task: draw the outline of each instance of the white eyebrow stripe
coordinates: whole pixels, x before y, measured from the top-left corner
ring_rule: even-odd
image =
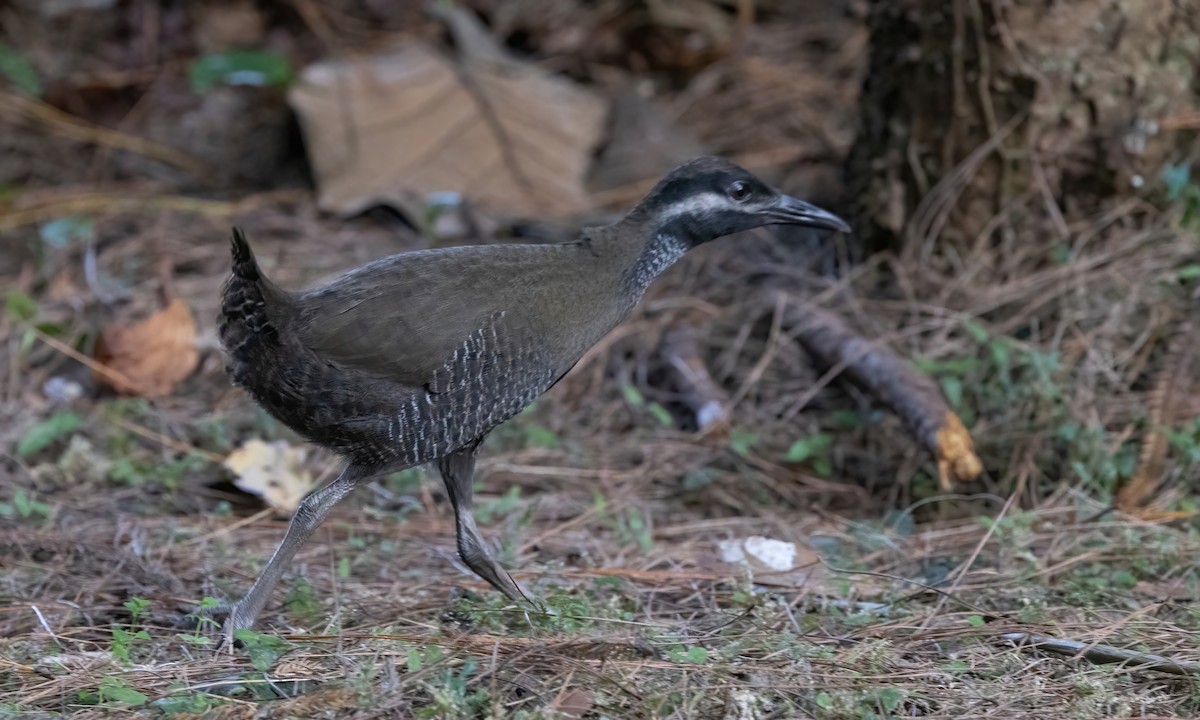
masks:
[[[679,201],[665,207],[660,214],[660,222],[666,222],[684,215],[695,215],[707,212],[712,212],[733,207],[733,202],[723,195],[712,192],[705,192]]]

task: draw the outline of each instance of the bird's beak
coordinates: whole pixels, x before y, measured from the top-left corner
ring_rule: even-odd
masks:
[[[852,228],[841,218],[816,206],[786,195],[781,195],[777,203],[767,211],[776,223],[800,225],[848,233],[852,232]]]

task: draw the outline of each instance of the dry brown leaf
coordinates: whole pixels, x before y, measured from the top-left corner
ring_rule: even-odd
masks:
[[[181,300],[175,297],[167,306],[141,321],[127,325],[111,324],[103,330],[95,351],[95,359],[110,369],[116,374],[96,374],[97,380],[111,386],[121,393],[153,397],[165,396],[197,367],[198,359],[196,344],[196,328],[191,309]]]
[[[727,564],[744,567],[759,584],[799,586],[815,588],[829,576],[817,552],[804,545],[757,536],[718,541],[718,549],[721,561]]]
[[[317,181],[320,207],[349,216],[376,204],[387,203],[412,213],[433,192],[457,192],[488,211],[504,217],[565,217],[590,207],[584,182],[592,153],[600,142],[606,109],[605,100],[590,91],[524,63],[498,59],[494,53],[477,52],[453,61],[424,43],[407,42],[392,51],[352,60],[319,62],[306,68],[288,98],[300,118]]]
[[[288,514],[295,512],[302,500],[313,487],[313,477],[306,467],[307,451],[304,446],[293,446],[282,440],[269,443],[258,440],[250,440],[231,453],[222,463],[237,476],[233,483],[240,489],[263,498],[270,506]]]
[[[581,718],[595,706],[595,697],[592,691],[579,688],[571,688],[560,694],[554,702],[553,708],[565,718]]]

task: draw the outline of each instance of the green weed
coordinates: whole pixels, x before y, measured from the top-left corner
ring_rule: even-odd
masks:
[[[120,678],[112,676],[103,676],[96,689],[92,691],[83,691],[78,694],[78,699],[81,704],[92,705],[117,705],[135,707],[140,707],[146,704],[148,698],[145,694],[130,687]]]

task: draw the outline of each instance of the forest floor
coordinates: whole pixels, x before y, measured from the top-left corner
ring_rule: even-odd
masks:
[[[153,76],[69,75],[37,105],[0,90],[0,151],[11,157],[0,202],[0,284],[7,289],[0,343],[0,717],[427,718],[1179,718],[1200,716],[1200,525],[1191,517],[1200,453],[1200,395],[1190,373],[1200,346],[1186,330],[1200,275],[1195,228],[1181,203],[1134,196],[1089,221],[959,258],[926,248],[849,265],[820,241],[761,232],[701,248],[663,276],[634,314],[551,392],[488,439],[477,470],[476,517],[512,572],[551,612],[521,612],[461,566],[454,551],[454,520],[436,474],[411,470],[377,481],[342,504],[301,552],[243,649],[216,651],[217,627],[203,621],[203,605],[240,596],[281,538],[287,517],[236,485],[226,461],[250,439],[280,440],[292,455],[281,472],[320,483],[338,471],[337,459],[304,445],[229,384],[214,333],[230,225],[244,227],[272,278],[289,289],[372,259],[434,242],[384,212],[343,220],[321,210],[295,152],[277,173],[220,191],[193,180],[162,147],[200,148],[196,126],[139,145],[145,128],[244,107],[227,95],[180,112],[170,98],[192,98],[184,73],[166,61]],[[865,336],[888,344],[934,377],[973,435],[986,475],[944,493],[932,460],[872,398],[817,371],[755,289],[777,289],[839,315]],[[841,95],[802,79],[796,93],[829,104],[819,152],[789,140],[795,115],[747,106],[760,125],[752,137],[708,115],[741,102],[720,82],[659,98],[677,124],[717,151],[739,158],[795,194],[828,201],[846,146],[866,37],[860,18],[840,17],[814,25],[827,39],[788,59],[823,77],[844,76]],[[91,371],[97,337],[151,315],[170,297],[187,306],[196,358],[162,393],[114,392]],[[679,327],[699,328],[701,355],[725,397],[728,424],[700,433],[676,382],[663,338]],[[1149,474],[1159,491],[1152,510],[1130,514],[1112,509],[1120,489]],[[781,569],[728,555],[761,536],[790,555]],[[762,32],[758,69],[781,60],[771,37],[797,31],[786,17]],[[180,331],[170,322],[139,336],[133,355],[153,366],[157,339]],[[300,12],[317,29],[353,35],[359,25],[327,26]],[[162,93],[146,108],[135,91]],[[172,375],[172,359],[147,374]]]

